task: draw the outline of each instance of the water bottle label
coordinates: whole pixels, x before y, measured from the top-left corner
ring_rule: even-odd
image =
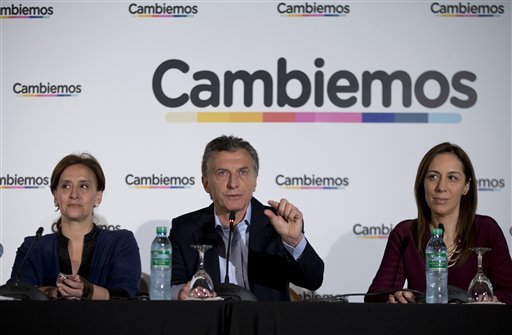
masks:
[[[447,257],[446,252],[440,252],[438,253],[430,253],[426,255],[427,257],[427,263],[428,269],[437,270],[443,270],[447,269]]]
[[[151,253],[151,266],[155,266],[169,268],[171,265],[171,251],[169,250],[152,250]]]

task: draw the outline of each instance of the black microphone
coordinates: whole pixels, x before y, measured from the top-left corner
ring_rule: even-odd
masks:
[[[229,220],[229,224],[230,230],[233,230],[236,217],[236,211],[232,211],[234,210],[230,211]]]
[[[19,285],[21,281],[21,272],[26,261],[29,259],[35,244],[39,239],[42,235],[44,229],[43,227],[39,227],[36,232],[35,237],[32,242],[25,256],[19,266],[16,274],[15,281],[15,286]]]
[[[21,272],[26,261],[30,258],[34,245],[38,241],[42,234],[44,229],[43,227],[39,227],[31,244],[25,256],[21,262],[18,268],[15,278],[14,284],[7,284],[0,286],[0,296],[4,296],[9,297],[16,299],[27,300],[48,300],[48,297],[37,288],[35,286],[27,284],[21,282]]]
[[[218,295],[226,300],[249,301],[257,301],[256,296],[250,291],[243,287],[229,282],[229,274],[228,276],[229,266],[230,248],[232,237],[232,233],[235,227],[235,217],[236,211],[231,210],[229,217],[229,226],[228,245],[226,255],[226,271],[225,276],[224,283],[217,284],[215,287],[215,291]]]
[[[229,283],[229,277],[228,270],[230,254],[230,246],[232,238],[232,233],[235,226],[234,224],[235,222],[235,218],[236,212],[234,211],[230,211],[229,220],[229,229],[228,242],[226,258],[225,276],[224,283]]]

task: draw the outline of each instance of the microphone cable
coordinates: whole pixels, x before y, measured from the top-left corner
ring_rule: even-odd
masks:
[[[390,289],[378,291],[367,293],[348,293],[335,295],[331,297],[319,298],[304,300],[304,302],[348,302],[348,298],[352,296],[373,296],[393,293],[397,291],[405,291],[414,293],[418,296],[422,297],[424,296],[424,292],[412,289],[400,288],[396,288],[394,289]]]

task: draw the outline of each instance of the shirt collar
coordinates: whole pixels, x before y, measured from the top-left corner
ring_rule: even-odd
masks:
[[[248,227],[250,225],[250,221],[252,210],[252,205],[250,202],[247,208],[246,213],[243,220],[240,222],[244,222]],[[214,210],[215,224],[216,227],[220,226],[223,229],[229,229],[229,228],[222,225],[219,218]]]

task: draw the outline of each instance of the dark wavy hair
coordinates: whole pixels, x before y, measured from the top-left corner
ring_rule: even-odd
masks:
[[[418,245],[420,254],[424,255],[426,244],[423,238],[424,233],[432,219],[431,211],[425,198],[425,192],[424,181],[430,164],[435,157],[440,154],[447,153],[455,155],[463,165],[463,170],[465,178],[465,183],[469,183],[469,190],[461,199],[458,219],[457,223],[455,240],[461,250],[461,254],[457,261],[461,263],[465,261],[471,253],[469,249],[474,241],[475,237],[474,221],[476,213],[477,203],[477,187],[474,169],[469,157],[463,149],[454,143],[444,142],[435,146],[428,151],[422,159],[419,165],[416,176],[414,190],[418,214],[415,232],[416,245]]]

